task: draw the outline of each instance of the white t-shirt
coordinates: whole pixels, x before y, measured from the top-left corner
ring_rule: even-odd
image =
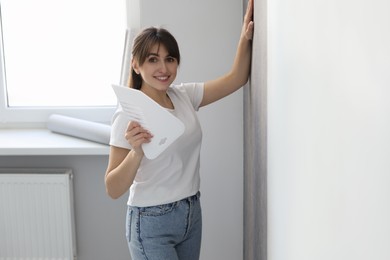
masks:
[[[193,195],[197,193],[200,187],[199,163],[202,136],[201,127],[196,113],[203,98],[204,83],[189,83],[178,85],[173,85],[166,91],[174,106],[174,110],[166,109],[182,121],[185,126],[185,132],[161,154],[157,158],[150,160],[145,157],[142,160],[130,190],[128,205],[141,207],[154,206],[174,202]],[[125,138],[125,132],[129,122],[127,118],[120,107],[113,116],[110,145],[127,149],[131,149],[131,147]]]

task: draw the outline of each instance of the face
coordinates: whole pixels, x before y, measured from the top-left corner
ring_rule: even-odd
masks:
[[[156,44],[151,50],[145,61],[142,65],[139,65],[138,61],[133,61],[133,67],[136,73],[141,75],[143,80],[141,90],[146,91],[156,90],[161,91],[166,91],[175,79],[177,74],[178,63],[175,57],[170,56],[166,49],[164,45],[160,44],[161,45]]]

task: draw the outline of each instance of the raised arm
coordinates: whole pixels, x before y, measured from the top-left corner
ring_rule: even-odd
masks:
[[[230,71],[226,74],[216,79],[205,82],[203,99],[200,106],[204,106],[214,102],[234,92],[247,83],[250,71],[251,60],[252,40],[254,27],[253,18],[253,8],[254,0],[249,0],[245,16],[244,17],[243,25],[233,65]]]

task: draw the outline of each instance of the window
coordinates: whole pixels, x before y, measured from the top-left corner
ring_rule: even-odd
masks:
[[[126,0],[33,0],[1,0],[1,32],[2,40],[1,44],[0,99],[0,122],[44,122],[50,113],[60,113],[98,121],[108,121],[116,104],[116,99],[111,87],[111,83],[119,83],[126,28]]]

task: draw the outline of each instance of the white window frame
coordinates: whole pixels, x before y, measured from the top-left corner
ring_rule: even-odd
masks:
[[[4,56],[2,22],[0,18],[0,128],[44,126],[48,118],[52,114],[60,114],[64,115],[98,122],[109,123],[116,108],[115,106],[106,106],[66,107],[9,107],[6,86]]]

